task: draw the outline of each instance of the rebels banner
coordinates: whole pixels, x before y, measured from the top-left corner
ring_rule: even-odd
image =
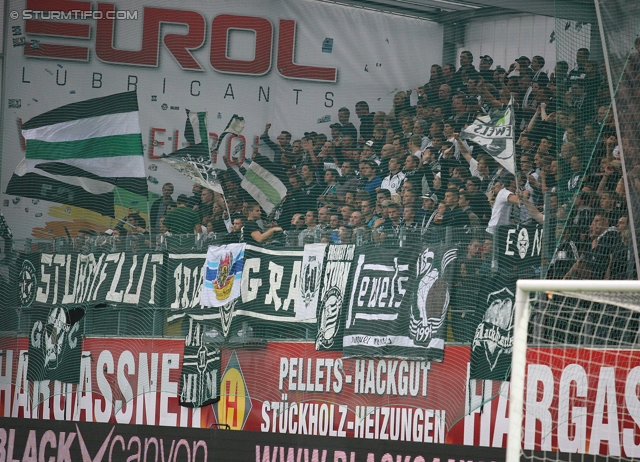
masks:
[[[449,299],[448,285],[444,276],[447,266],[456,259],[456,249],[406,247],[394,256],[366,249],[358,255],[352,269],[352,287],[343,340],[343,351],[345,356],[378,356],[419,357],[438,360],[443,359],[445,332],[445,322]]]

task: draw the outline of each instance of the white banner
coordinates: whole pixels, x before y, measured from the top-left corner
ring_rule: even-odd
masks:
[[[221,246],[210,246],[208,250],[204,270],[204,275],[203,288],[200,301],[201,306],[220,307],[229,303],[238,298],[241,292],[241,282],[245,257],[244,253],[246,244],[229,244]]]
[[[462,138],[473,142],[479,145],[499,163],[512,174],[515,174],[514,126],[513,103],[513,97],[504,111],[495,111],[483,116],[478,116],[474,123],[465,128],[462,132]]]
[[[146,166],[150,190],[159,194],[165,181],[175,185],[174,201],[178,194],[191,192],[192,181],[157,159],[185,146],[185,109],[207,113],[211,147],[234,113],[246,118],[246,127],[240,136],[225,139],[215,160],[218,167],[225,168],[222,158],[244,143],[237,156],[250,156],[267,121],[272,124],[271,137],[274,141],[282,129],[291,132],[293,140],[301,138],[307,130],[330,135],[329,125],[337,120],[338,109],[345,106],[351,110],[351,122],[359,126],[354,103],[367,100],[371,111],[391,111],[394,93],[424,84],[429,78],[429,67],[441,60],[442,26],[428,21],[312,0],[215,1],[194,0],[184,7],[168,0],[117,0],[107,3],[74,1],[74,13],[62,11],[38,12],[43,8],[60,8],[51,3],[10,0],[5,36],[7,72],[3,90],[4,120],[2,128],[2,192],[24,153],[24,142],[20,136],[19,125],[35,116],[65,104],[137,89]],[[107,229],[116,223],[87,214],[83,209],[66,208],[52,202],[5,196],[2,209],[17,237],[65,236],[64,228],[83,229],[74,223],[99,223]],[[131,203],[123,196],[123,206],[146,210],[146,203]],[[266,146],[259,147],[264,154],[273,155]],[[121,18],[115,23],[109,17]],[[53,226],[54,221],[67,222]]]
[[[315,319],[318,302],[318,298],[323,272],[323,268],[327,244],[318,243],[320,244],[305,244],[300,279],[300,286],[299,297],[296,314],[296,319]]]

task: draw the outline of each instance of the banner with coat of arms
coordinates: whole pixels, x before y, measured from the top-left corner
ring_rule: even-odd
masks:
[[[241,293],[241,282],[244,263],[245,243],[241,244],[230,244],[217,247],[212,246],[208,249],[204,274],[204,284],[201,299],[201,305],[205,306],[220,307],[229,303],[238,298]]]
[[[318,302],[318,297],[322,278],[324,261],[327,244],[320,243],[318,244],[305,244],[300,276],[301,282],[300,284],[301,288],[299,292],[298,308],[296,311],[296,319],[315,319]]]

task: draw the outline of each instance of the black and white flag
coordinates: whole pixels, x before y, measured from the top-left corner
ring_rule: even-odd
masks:
[[[298,306],[299,308],[296,312],[296,318],[301,320],[308,319],[316,319],[316,312],[318,304],[318,300],[323,272],[323,268],[327,244],[318,243],[320,244],[305,244],[300,277],[301,285],[301,289],[299,292]]]
[[[423,248],[415,264],[415,276],[410,307],[410,337],[416,346],[424,348],[422,355],[431,360],[443,361],[446,336],[446,320],[450,299],[448,266],[457,259],[457,249],[440,246]]]
[[[342,344],[341,330],[344,319],[344,312],[343,307],[348,301],[348,282],[355,251],[355,245],[328,245],[319,298],[318,317],[316,343],[316,350],[331,349],[342,349]]]
[[[466,140],[471,141],[477,144],[488,153],[499,163],[506,169],[513,174],[515,174],[514,126],[513,101],[512,97],[505,110],[493,114],[480,116],[470,125],[461,132],[461,137]]]
[[[180,405],[187,407],[202,407],[214,403],[219,399],[220,371],[221,362],[220,349],[207,341],[204,325],[190,318],[189,323],[189,330],[185,339],[184,357],[182,367],[180,382]]]
[[[28,353],[27,380],[32,381],[56,380],[61,382],[79,384],[80,378],[82,343],[82,320],[71,319],[70,315],[65,308],[57,307],[32,307],[30,311],[34,320],[31,330]]]
[[[508,380],[511,364],[513,341],[513,330],[515,299],[515,277],[496,277],[489,281],[481,300],[485,303],[485,309],[477,326],[471,348],[470,379],[502,380]]]

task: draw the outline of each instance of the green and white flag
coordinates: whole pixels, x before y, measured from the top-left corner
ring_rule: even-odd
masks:
[[[273,210],[282,200],[286,194],[287,190],[286,186],[265,166],[254,160],[247,168],[240,186],[244,189],[254,198],[267,214],[270,214]],[[262,163],[267,163],[263,159]]]
[[[461,131],[461,138],[471,141],[477,144],[489,154],[499,163],[512,174],[515,174],[514,125],[513,102],[513,97],[504,111],[496,111],[496,113],[480,116],[470,125]]]
[[[136,92],[127,92],[65,105],[37,116],[22,125],[22,134],[26,141],[26,156],[16,169],[7,187],[7,194],[40,199],[82,207],[109,216],[114,216],[114,194],[116,187],[147,197],[147,188]]]

